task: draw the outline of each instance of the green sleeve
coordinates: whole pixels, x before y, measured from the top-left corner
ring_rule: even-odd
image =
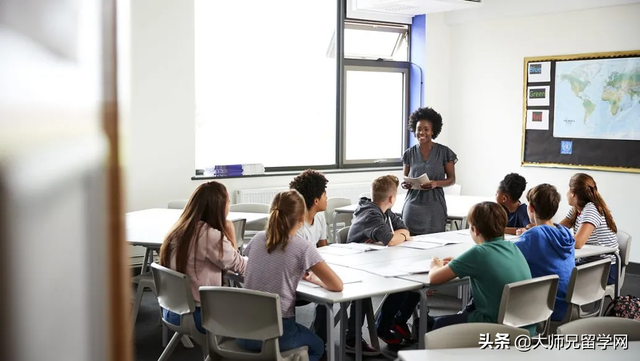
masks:
[[[473,247],[458,257],[455,258],[448,264],[450,268],[458,278],[461,278],[471,276],[477,274],[477,269],[479,264],[478,259],[478,246]]]

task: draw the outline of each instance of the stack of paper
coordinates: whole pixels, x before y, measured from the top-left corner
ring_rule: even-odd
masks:
[[[397,267],[400,271],[408,272],[406,273],[411,274],[416,274],[427,273],[430,271],[432,258],[416,262],[412,262],[408,264]]]
[[[426,173],[425,173],[420,176],[421,177],[415,178],[405,177],[403,178],[404,182],[411,184],[413,190],[414,189],[420,189],[421,185],[428,183],[430,180]]]
[[[384,277],[392,277],[405,276],[413,274],[417,274],[428,273],[431,267],[431,258],[420,261],[408,263],[404,265],[382,267],[378,266],[368,266],[366,265],[356,267],[363,271],[378,275]]]

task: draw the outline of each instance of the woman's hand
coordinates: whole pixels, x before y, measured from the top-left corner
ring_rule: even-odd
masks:
[[[442,267],[444,262],[437,257],[433,257],[431,263],[431,268],[438,267]]]
[[[447,257],[443,259],[442,260],[442,265],[445,266],[451,261],[453,260],[453,257]]]
[[[401,185],[402,188],[405,189],[412,189],[412,185],[410,183],[406,182],[402,182]]]
[[[431,181],[426,183],[425,183],[421,185],[421,189],[426,190],[430,190],[438,187],[438,185],[436,181]]]

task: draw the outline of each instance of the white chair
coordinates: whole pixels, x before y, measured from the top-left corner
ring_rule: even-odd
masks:
[[[237,219],[232,222],[234,226],[234,228],[236,239],[236,247],[242,252],[243,248],[244,240],[246,225],[246,219]]]
[[[514,327],[522,327],[544,323],[543,332],[548,331],[550,317],[553,312],[559,279],[558,275],[550,275],[512,283],[505,285],[503,291],[498,316],[497,323]]]
[[[347,239],[350,227],[350,225],[339,230],[336,237],[337,239],[337,243],[347,243]]]
[[[618,283],[620,289],[623,286],[625,278],[626,272],[626,268],[630,261],[630,250],[632,238],[629,234],[623,231],[618,230],[617,234],[617,238],[620,255],[621,262],[618,263],[619,271],[619,278]],[[605,293],[605,297],[608,297],[612,299],[615,298],[615,284],[611,285],[607,285]]]
[[[230,205],[230,211],[233,212],[255,213],[266,214],[270,214],[270,205],[261,203],[239,203]],[[244,240],[249,241],[253,238],[257,232],[265,230],[267,225],[268,220],[266,219],[255,221],[247,222],[245,227]]]
[[[169,343],[157,361],[163,361],[168,359],[183,336],[188,336],[202,347],[203,355],[203,359],[207,357],[206,340],[206,336],[197,329],[193,315],[196,309],[196,304],[192,294],[190,282],[188,276],[155,263],[151,264],[151,270],[157,292],[157,297],[160,307],[180,315],[180,325],[176,326],[168,322],[163,318],[162,320],[165,326],[170,330],[175,332]]]
[[[334,218],[334,210],[344,206],[348,206],[352,204],[351,200],[347,198],[333,197],[335,198],[328,198],[327,203],[327,207],[324,212],[325,212],[325,217],[328,227],[328,234],[333,236],[334,228],[333,230]],[[350,225],[352,220],[353,216],[352,214],[337,214],[335,217],[336,229]],[[336,240],[330,239],[331,242],[336,242]]]
[[[553,334],[557,327],[574,320],[600,316],[602,312],[604,301],[605,291],[609,274],[611,261],[608,257],[600,260],[583,264],[575,267],[572,271],[566,295],[567,309],[564,319],[558,322],[554,321],[551,322],[549,332]],[[585,312],[585,306],[589,311]]]
[[[245,360],[308,361],[307,346],[280,352],[278,339],[283,333],[282,318],[279,295],[240,288],[216,287],[200,287],[202,323],[206,331],[208,360],[215,361],[220,361],[224,359]],[[254,352],[243,349],[236,343],[235,339],[246,339],[262,341],[263,343],[261,352]],[[243,312],[230,312],[230,305]]]
[[[465,323],[443,327],[425,334],[425,349],[439,349],[462,348],[479,348],[480,334],[489,334],[490,341],[493,341],[497,333],[505,334],[509,334],[508,344],[513,346],[517,337],[521,335],[529,336],[529,332],[525,329],[505,325],[490,323]]]
[[[185,208],[187,203],[188,203],[188,200],[175,200],[169,202],[167,208],[172,209],[183,209]]]
[[[558,327],[557,332],[558,334],[569,335],[578,335],[579,337],[582,335],[609,335],[613,338],[613,335],[627,335],[627,341],[640,341],[640,321],[629,319],[614,317],[598,317],[592,318],[578,320],[567,323]]]

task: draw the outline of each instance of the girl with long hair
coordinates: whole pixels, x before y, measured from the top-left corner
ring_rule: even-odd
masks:
[[[283,334],[279,339],[280,350],[284,351],[303,346],[308,346],[309,361],[317,361],[323,356],[325,347],[321,338],[304,326],[296,323],[295,314],[296,288],[302,279],[316,284],[330,291],[341,292],[343,288],[343,282],[324,261],[314,243],[300,237],[297,233],[304,224],[306,212],[305,200],[297,190],[289,190],[276,195],[271,205],[267,230],[256,234],[246,247],[245,252],[249,259],[245,275],[245,288],[277,294],[280,298],[282,316]],[[238,344],[247,350],[260,351],[262,347],[261,341],[237,339]]]
[[[598,189],[595,181],[590,175],[583,173],[577,173],[571,178],[567,195],[568,202],[571,207],[566,217],[560,223],[573,230],[576,250],[582,248],[585,244],[618,248],[617,235],[617,227],[609,209]],[[617,279],[617,260],[615,255],[609,253],[608,255],[596,256],[578,260],[577,263],[585,263],[607,257],[611,259],[611,268],[607,284],[614,284]]]
[[[192,195],[179,219],[167,235],[160,249],[160,264],[174,270],[187,275],[190,279],[192,293],[196,302],[200,302],[199,291],[200,286],[221,286],[224,272],[228,270],[236,273],[243,274],[246,267],[246,261],[238,251],[236,246],[234,226],[227,218],[229,211],[229,196],[225,186],[218,182],[212,181],[199,186]],[[164,309],[163,316],[170,323],[179,325],[180,316]],[[200,332],[205,333],[201,325],[200,307],[198,307],[194,315],[197,328]]]

